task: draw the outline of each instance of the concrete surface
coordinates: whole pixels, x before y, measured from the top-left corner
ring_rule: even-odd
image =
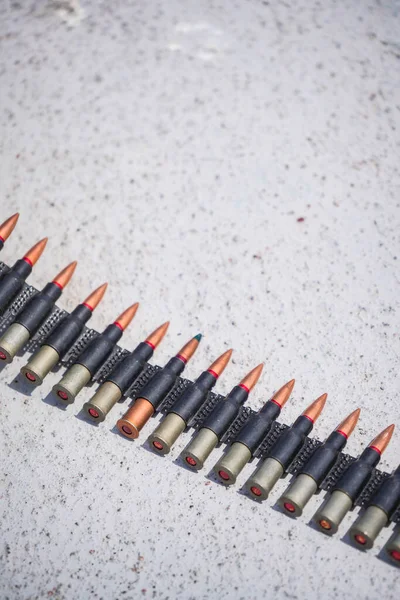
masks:
[[[170,334],[154,358],[161,364],[188,338],[201,330],[206,337],[186,374],[193,377],[224,349],[235,348],[234,361],[217,386],[224,393],[261,359],[266,361],[265,373],[250,402],[258,408],[278,386],[296,376],[295,395],[283,414],[288,424],[320,393],[329,391],[329,403],[315,431],[322,438],[355,407],[362,406],[361,422],[348,447],[356,454],[385,426],[398,421],[399,323],[399,60],[399,2],[202,2],[174,0],[167,2],[4,2],[0,4],[0,155],[1,221],[20,208],[21,222],[0,257],[11,263],[44,234],[50,235],[49,247],[30,280],[40,286],[74,258],[81,263],[61,305],[70,309],[102,281],[110,281],[110,291],[92,323],[101,328],[132,301],[140,300],[142,306],[124,341],[130,348],[162,321],[171,318]],[[22,357],[0,374],[1,480],[0,596],[4,599],[64,598],[244,599],[392,599],[400,597],[399,571],[377,557],[390,532],[383,532],[375,549],[364,555],[342,540],[355,515],[349,515],[335,539],[327,539],[306,524],[321,500],[315,497],[305,516],[296,523],[272,508],[286,482],[282,480],[266,503],[259,505],[238,493],[240,485],[228,490],[208,480],[207,472],[194,475],[173,462],[191,435],[186,433],[166,459],[154,456],[139,443],[130,443],[111,431],[124,406],[119,406],[99,429],[78,417],[88,389],[64,412],[45,399],[57,374],[30,396],[14,379],[24,361]],[[381,463],[392,470],[399,462],[399,431]],[[154,419],[143,432],[148,435],[157,423]],[[211,469],[220,449],[207,464]]]

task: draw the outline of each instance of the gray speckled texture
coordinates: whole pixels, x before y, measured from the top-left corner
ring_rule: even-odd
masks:
[[[297,378],[294,396],[284,412],[284,421],[291,422],[304,406],[325,390],[331,395],[315,433],[323,437],[358,404],[363,410],[359,428],[348,447],[357,454],[376,432],[398,419],[399,325],[399,76],[400,59],[398,2],[216,2],[173,0],[166,2],[3,2],[0,6],[0,168],[1,220],[20,208],[22,221],[0,255],[10,263],[42,235],[50,235],[49,247],[30,281],[40,286],[76,257],[81,263],[61,305],[70,309],[98,284],[109,279],[110,289],[92,324],[101,328],[133,300],[143,304],[124,342],[130,348],[162,321],[171,318],[170,334],[155,356],[160,365],[190,336],[202,330],[206,337],[185,375],[193,377],[226,347],[235,347],[234,361],[216,388],[223,393],[262,359],[266,361],[265,373],[250,402],[258,408],[272,391],[291,377]],[[375,549],[365,556],[341,541],[354,517],[349,514],[338,536],[330,540],[306,525],[320,499],[295,523],[272,508],[286,483],[281,480],[268,501],[260,506],[238,493],[239,486],[228,490],[173,463],[190,436],[186,433],[165,460],[109,431],[123,408],[120,404],[99,429],[77,417],[89,389],[65,412],[43,400],[58,376],[51,374],[44,387],[27,396],[12,381],[24,361],[20,358],[1,373],[0,429],[1,570],[0,595],[3,599],[68,598],[244,599],[398,599],[400,572],[376,557],[390,531],[383,532]],[[391,470],[399,461],[399,432],[384,456],[383,467]],[[156,425],[154,419],[145,429],[142,441]]]

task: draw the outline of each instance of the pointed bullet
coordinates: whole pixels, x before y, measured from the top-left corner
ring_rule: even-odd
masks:
[[[271,400],[281,408],[285,405],[289,398],[293,390],[295,383],[295,379],[292,379],[281,387],[274,395]]]
[[[159,407],[167,395],[172,389],[178,377],[183,371],[188,360],[192,357],[198,346],[201,339],[201,334],[198,334],[183,346],[177,355],[170,359],[163,369],[157,372],[144,387],[141,391],[143,397],[139,397],[124,415],[116,424],[121,434],[130,439],[137,439],[141,430],[150,418]],[[109,383],[113,383],[110,379]]]
[[[60,289],[63,289],[69,282],[73,275],[77,265],[77,261],[75,261],[71,263],[66,267],[53,279],[52,283],[56,284]]]
[[[202,334],[198,334],[184,345],[182,349],[178,352],[176,356],[180,359],[186,364],[190,359],[193,355],[197,349],[200,342],[202,338]]]
[[[337,532],[340,525],[347,512],[351,509],[355,502],[369,481],[371,473],[380,461],[381,454],[387,446],[393,434],[394,425],[390,425],[376,437],[354,462],[350,464],[333,487],[331,495],[321,508],[319,508],[313,518],[320,531],[332,535]]]
[[[203,422],[201,427],[190,443],[181,454],[183,459],[187,465],[197,470],[203,468],[205,462],[222,437],[229,429],[232,424],[237,417],[250,392],[257,382],[261,374],[264,365],[260,364],[245,376],[239,384],[235,386],[227,396],[221,402],[217,403],[215,407]]]
[[[37,262],[45,247],[47,242],[47,237],[39,242],[29,250],[25,257],[17,261],[8,272],[4,274],[1,280],[0,291],[0,313],[3,313],[12,303],[16,298],[23,287],[23,285],[29,275],[31,274],[33,265]]]
[[[261,363],[246,375],[238,385],[242,387],[249,392],[254,388],[260,377],[264,367],[264,363]]]
[[[354,411],[346,418],[339,424],[336,430],[337,432],[342,434],[346,439],[351,435],[355,428],[359,419],[361,409],[359,408]]]
[[[23,258],[32,268],[36,263],[42,254],[45,248],[48,241],[47,237],[37,243],[27,252]]]
[[[395,427],[394,423],[385,429],[373,439],[369,445],[369,447],[375,450],[380,454],[384,452],[388,445],[392,437]]]
[[[108,375],[106,380],[99,388],[91,399],[91,400],[85,403],[84,410],[90,418],[97,422],[102,422],[113,407],[125,394],[140,374],[152,356],[154,351],[161,341],[165,334],[169,325],[168,321],[155,330],[144,342],[139,344],[134,350],[123,358]],[[150,413],[148,417],[155,411],[147,400],[142,400],[149,405],[146,414]]]
[[[104,283],[95,290],[86,298],[82,304],[88,308],[93,312],[96,308],[103,298],[108,286],[108,283]]]
[[[100,367],[109,358],[122,335],[124,331],[133,318],[138,308],[139,304],[135,303],[121,314],[116,321],[106,327],[103,333],[92,339],[79,356],[75,363],[68,369],[61,380],[53,386],[53,393],[66,403],[72,404],[79,393],[89,382]]]
[[[166,322],[160,326],[147,337],[145,341],[154,350],[156,349],[164,337],[168,329],[170,322],[168,321]]]
[[[0,225],[0,242],[5,242],[11,234],[15,227],[20,216],[18,212],[16,213],[10,217]]]
[[[364,504],[365,511],[359,516],[357,520],[350,529],[349,536],[355,546],[362,550],[367,550],[373,547],[375,541],[384,527],[394,520],[396,511],[400,504],[400,465],[392,474],[382,480],[379,486]]]
[[[230,360],[234,349],[230,349],[225,352],[211,364],[209,368],[207,369],[209,373],[211,373],[217,378],[222,374]]]
[[[28,363],[21,368],[21,372],[27,382],[34,386],[38,386],[42,384],[44,379],[55,366],[66,354],[76,342],[81,334],[85,325],[92,316],[93,311],[98,305],[103,297],[107,287],[107,282],[99,287],[93,292],[55,327],[47,338],[45,342],[35,354],[30,359]]]
[[[247,492],[254,498],[258,500],[265,500],[277,482],[282,476],[300,450],[307,436],[312,429],[316,420],[319,416],[326,402],[327,394],[323,394],[306,409],[296,420],[291,427],[282,432],[269,451],[267,457],[257,468],[248,480],[245,485]]]
[[[302,414],[302,415],[306,417],[314,423],[320,415],[325,405],[327,397],[327,393],[324,393],[311,404]]]
[[[187,425],[190,419],[194,416],[204,403],[209,393],[224,370],[228,363],[232,354],[231,349],[224,353],[184,391],[167,414],[165,418],[148,438],[151,447],[162,454],[168,453]]]
[[[50,314],[56,302],[62,294],[63,288],[69,281],[76,267],[76,261],[64,269],[52,282],[47,284],[41,291],[31,297],[10,327],[4,333],[0,339],[0,359],[10,363],[17,353],[38,330]]]
[[[311,455],[308,461],[303,465],[302,469],[279,499],[278,504],[286,513],[293,517],[297,517],[301,515],[305,507],[311,498],[317,491],[321,484],[332,468],[339,454],[346,447],[347,440],[355,428],[360,413],[360,409],[356,409],[345,419],[340,424],[316,450]]]
[[[269,430],[272,424],[279,415],[282,408],[289,398],[294,386],[296,380],[292,379],[281,387],[264,405],[258,412],[250,416],[250,417],[235,438],[233,443],[224,455],[218,461],[214,466],[213,470],[220,482],[227,486],[235,483],[238,476],[254,454]]]
[[[139,305],[139,303],[135,303],[127,309],[118,317],[114,323],[116,325],[123,331],[128,327],[135,315],[138,309]]]

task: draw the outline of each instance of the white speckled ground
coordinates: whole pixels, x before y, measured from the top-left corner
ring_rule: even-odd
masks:
[[[4,2],[0,3],[0,221],[19,208],[23,216],[0,257],[10,263],[43,235],[50,235],[49,247],[30,281],[41,286],[71,259],[80,259],[79,269],[61,304],[70,309],[97,285],[108,279],[110,291],[92,323],[101,328],[131,302],[140,300],[142,307],[124,342],[130,348],[162,321],[171,318],[170,335],[154,357],[160,365],[189,337],[201,330],[206,338],[186,374],[193,377],[224,349],[235,347],[234,361],[217,387],[224,393],[261,359],[266,361],[265,373],[250,402],[257,408],[286,380],[297,377],[294,399],[285,409],[284,420],[289,423],[320,393],[329,391],[329,402],[315,432],[323,437],[356,406],[362,406],[361,424],[348,446],[356,454],[379,431],[398,418],[399,326],[399,107],[399,3],[222,1],[117,2]],[[259,506],[237,492],[240,486],[227,490],[173,462],[191,435],[187,433],[164,460],[111,432],[122,405],[98,429],[77,416],[89,389],[65,412],[43,400],[57,376],[29,396],[13,380],[24,360],[20,358],[1,373],[0,430],[1,570],[0,597],[6,599],[214,599],[392,599],[400,597],[399,572],[377,556],[390,532],[383,532],[375,549],[363,555],[340,538],[327,539],[306,524],[321,500],[315,498],[305,516],[295,523],[272,508],[286,483],[281,481],[268,502]],[[397,467],[400,437],[398,431],[382,462],[385,469]],[[345,534],[355,515],[349,515],[341,531]]]

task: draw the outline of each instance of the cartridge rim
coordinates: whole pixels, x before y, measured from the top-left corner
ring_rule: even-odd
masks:
[[[12,362],[15,357],[25,346],[30,339],[31,335],[27,328],[20,323],[14,322],[6,329],[0,339],[0,359],[3,363],[8,364]]]
[[[328,535],[332,535],[336,533],[338,529],[337,525],[330,519],[329,518],[325,516],[319,515],[316,520],[317,525],[322,532]]]
[[[140,432],[155,412],[154,407],[146,398],[137,398],[133,404],[123,416],[117,422],[117,426],[121,434],[130,439],[138,439]]]
[[[14,355],[9,352],[5,347],[1,347],[0,350],[0,359],[1,363],[5,364],[9,364],[13,361]]]
[[[367,550],[373,548],[373,541],[365,532],[358,528],[354,527],[351,532],[352,541],[355,543],[356,547],[363,550]]]
[[[54,385],[52,389],[58,400],[60,400],[64,403],[66,404],[70,404],[74,403],[76,396],[66,387],[59,383]]]
[[[365,511],[356,521],[351,527],[349,531],[349,535],[355,547],[361,550],[368,550],[372,548],[376,539],[380,534],[382,530],[388,523],[388,514],[379,507],[372,504]]]
[[[137,427],[132,423],[128,420],[124,418],[117,420],[117,427],[119,431],[122,435],[128,439],[137,439],[139,436],[139,431]]]
[[[66,372],[60,381],[55,384],[52,389],[54,394],[65,404],[72,404],[75,400],[77,396],[86,385],[88,384],[92,377],[90,371],[83,365],[79,363],[74,363]]]
[[[315,513],[313,520],[320,531],[328,535],[332,535],[336,533],[346,515],[351,509],[353,505],[352,499],[344,492],[340,490],[334,490],[322,507]]]
[[[36,387],[41,385],[48,374],[52,371],[59,361],[60,357],[57,351],[50,345],[45,344],[40,347],[40,349],[31,356],[28,362],[23,365],[20,369],[20,373],[24,378],[25,382],[32,386]]]
[[[284,472],[284,468],[280,462],[274,458],[268,456],[257,468],[247,481],[245,484],[245,489],[252,499],[259,501],[267,499],[277,482],[282,476]]]
[[[291,483],[278,500],[277,504],[278,504],[285,514],[291,517],[298,517],[302,515],[306,506],[312,497],[316,492],[318,488],[317,482],[310,476],[301,472]]]
[[[181,416],[173,412],[169,412],[166,416],[159,424],[152,434],[148,437],[148,441],[152,450],[159,454],[163,455],[168,454],[186,427],[186,422]]]
[[[228,467],[228,466],[221,464],[220,464],[216,470],[216,473],[220,481],[221,482],[225,485],[231,485],[235,483],[236,483],[237,476],[236,475],[233,470]]]
[[[302,515],[303,511],[302,507],[292,498],[293,497],[282,495],[278,502],[279,505],[285,513],[287,515],[291,517],[298,517]]]
[[[160,436],[156,435],[153,435],[149,437],[149,443],[152,450],[159,454],[164,455],[168,454],[170,451],[170,446],[168,442]]]
[[[24,378],[25,381],[31,385],[36,386],[40,386],[43,382],[43,378],[34,370],[30,368],[29,369],[26,365],[20,368],[22,369],[20,370],[21,374]]]
[[[240,442],[234,442],[230,447],[225,455],[220,458],[214,466],[213,471],[221,484],[228,486],[236,483],[238,477],[246,465],[251,459],[252,454],[248,447]]]
[[[106,417],[106,414],[99,406],[89,401],[84,404],[83,409],[86,414],[90,419],[91,420],[96,423],[99,423],[104,421]]]
[[[192,470],[197,471],[203,468],[205,463],[217,445],[218,445],[219,439],[213,430],[206,427],[201,427],[191,441],[181,453],[181,458],[185,464],[187,466]]]
[[[400,565],[400,551],[395,549],[389,548],[388,551],[389,556],[395,561],[395,563]]]
[[[171,448],[167,440],[166,440],[161,436],[157,434],[152,434],[148,439],[151,449],[157,453],[157,454],[164,455],[168,454],[170,452]]]
[[[190,451],[184,451],[181,456],[186,466],[193,470],[197,471],[203,468],[204,464],[200,457],[197,456],[197,455]]]
[[[258,501],[262,501],[268,498],[270,489],[267,491],[258,481],[254,481],[249,479],[245,487],[248,493],[251,498]]]

